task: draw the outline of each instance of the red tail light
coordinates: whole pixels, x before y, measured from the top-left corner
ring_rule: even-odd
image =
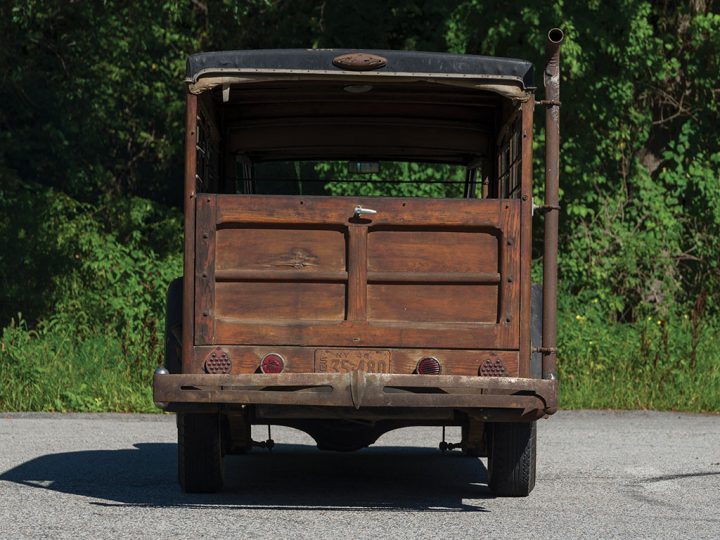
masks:
[[[263,373],[270,374],[274,374],[281,373],[284,368],[284,360],[282,356],[276,353],[269,353],[262,359],[261,363],[260,368]]]
[[[441,366],[439,362],[436,358],[432,357],[425,357],[418,361],[416,368],[416,372],[419,374],[436,375],[440,374],[441,370]]]

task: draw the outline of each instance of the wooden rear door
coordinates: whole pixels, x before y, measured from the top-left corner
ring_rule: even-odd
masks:
[[[509,200],[418,199],[234,195],[201,195],[198,200],[196,224],[195,345],[277,345],[404,348],[517,349],[519,344],[519,201]],[[378,212],[365,218],[353,215],[357,205]]]

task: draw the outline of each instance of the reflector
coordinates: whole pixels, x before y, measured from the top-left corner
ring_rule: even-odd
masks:
[[[284,360],[282,356],[276,353],[269,353],[263,358],[261,363],[260,368],[263,373],[270,374],[274,374],[281,373],[284,368]]]
[[[421,374],[438,375],[441,371],[441,366],[438,360],[434,357],[423,357],[418,363],[416,367],[416,373]]]
[[[218,347],[209,354],[205,361],[205,371],[210,374],[227,374],[231,372],[232,364],[226,352],[219,347]]]
[[[500,377],[506,376],[507,373],[504,364],[500,358],[493,354],[490,357],[483,361],[479,368],[479,376]]]

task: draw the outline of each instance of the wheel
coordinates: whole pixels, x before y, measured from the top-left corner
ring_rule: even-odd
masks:
[[[165,340],[165,349],[164,364],[170,373],[181,373],[182,325],[183,278],[177,278],[170,283],[167,290],[166,301]]]
[[[519,497],[528,495],[534,489],[536,474],[536,421],[527,423],[494,423],[488,426],[489,446],[488,469],[490,491],[499,496]]]
[[[223,457],[220,418],[220,414],[194,413],[177,413],[178,441],[178,476],[181,487],[188,493],[212,493],[221,489],[223,484]]]

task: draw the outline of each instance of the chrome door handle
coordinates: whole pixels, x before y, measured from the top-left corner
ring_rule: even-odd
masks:
[[[365,208],[359,205],[354,208],[354,216],[357,217],[369,215],[373,215],[377,214],[377,211],[373,209]]]

